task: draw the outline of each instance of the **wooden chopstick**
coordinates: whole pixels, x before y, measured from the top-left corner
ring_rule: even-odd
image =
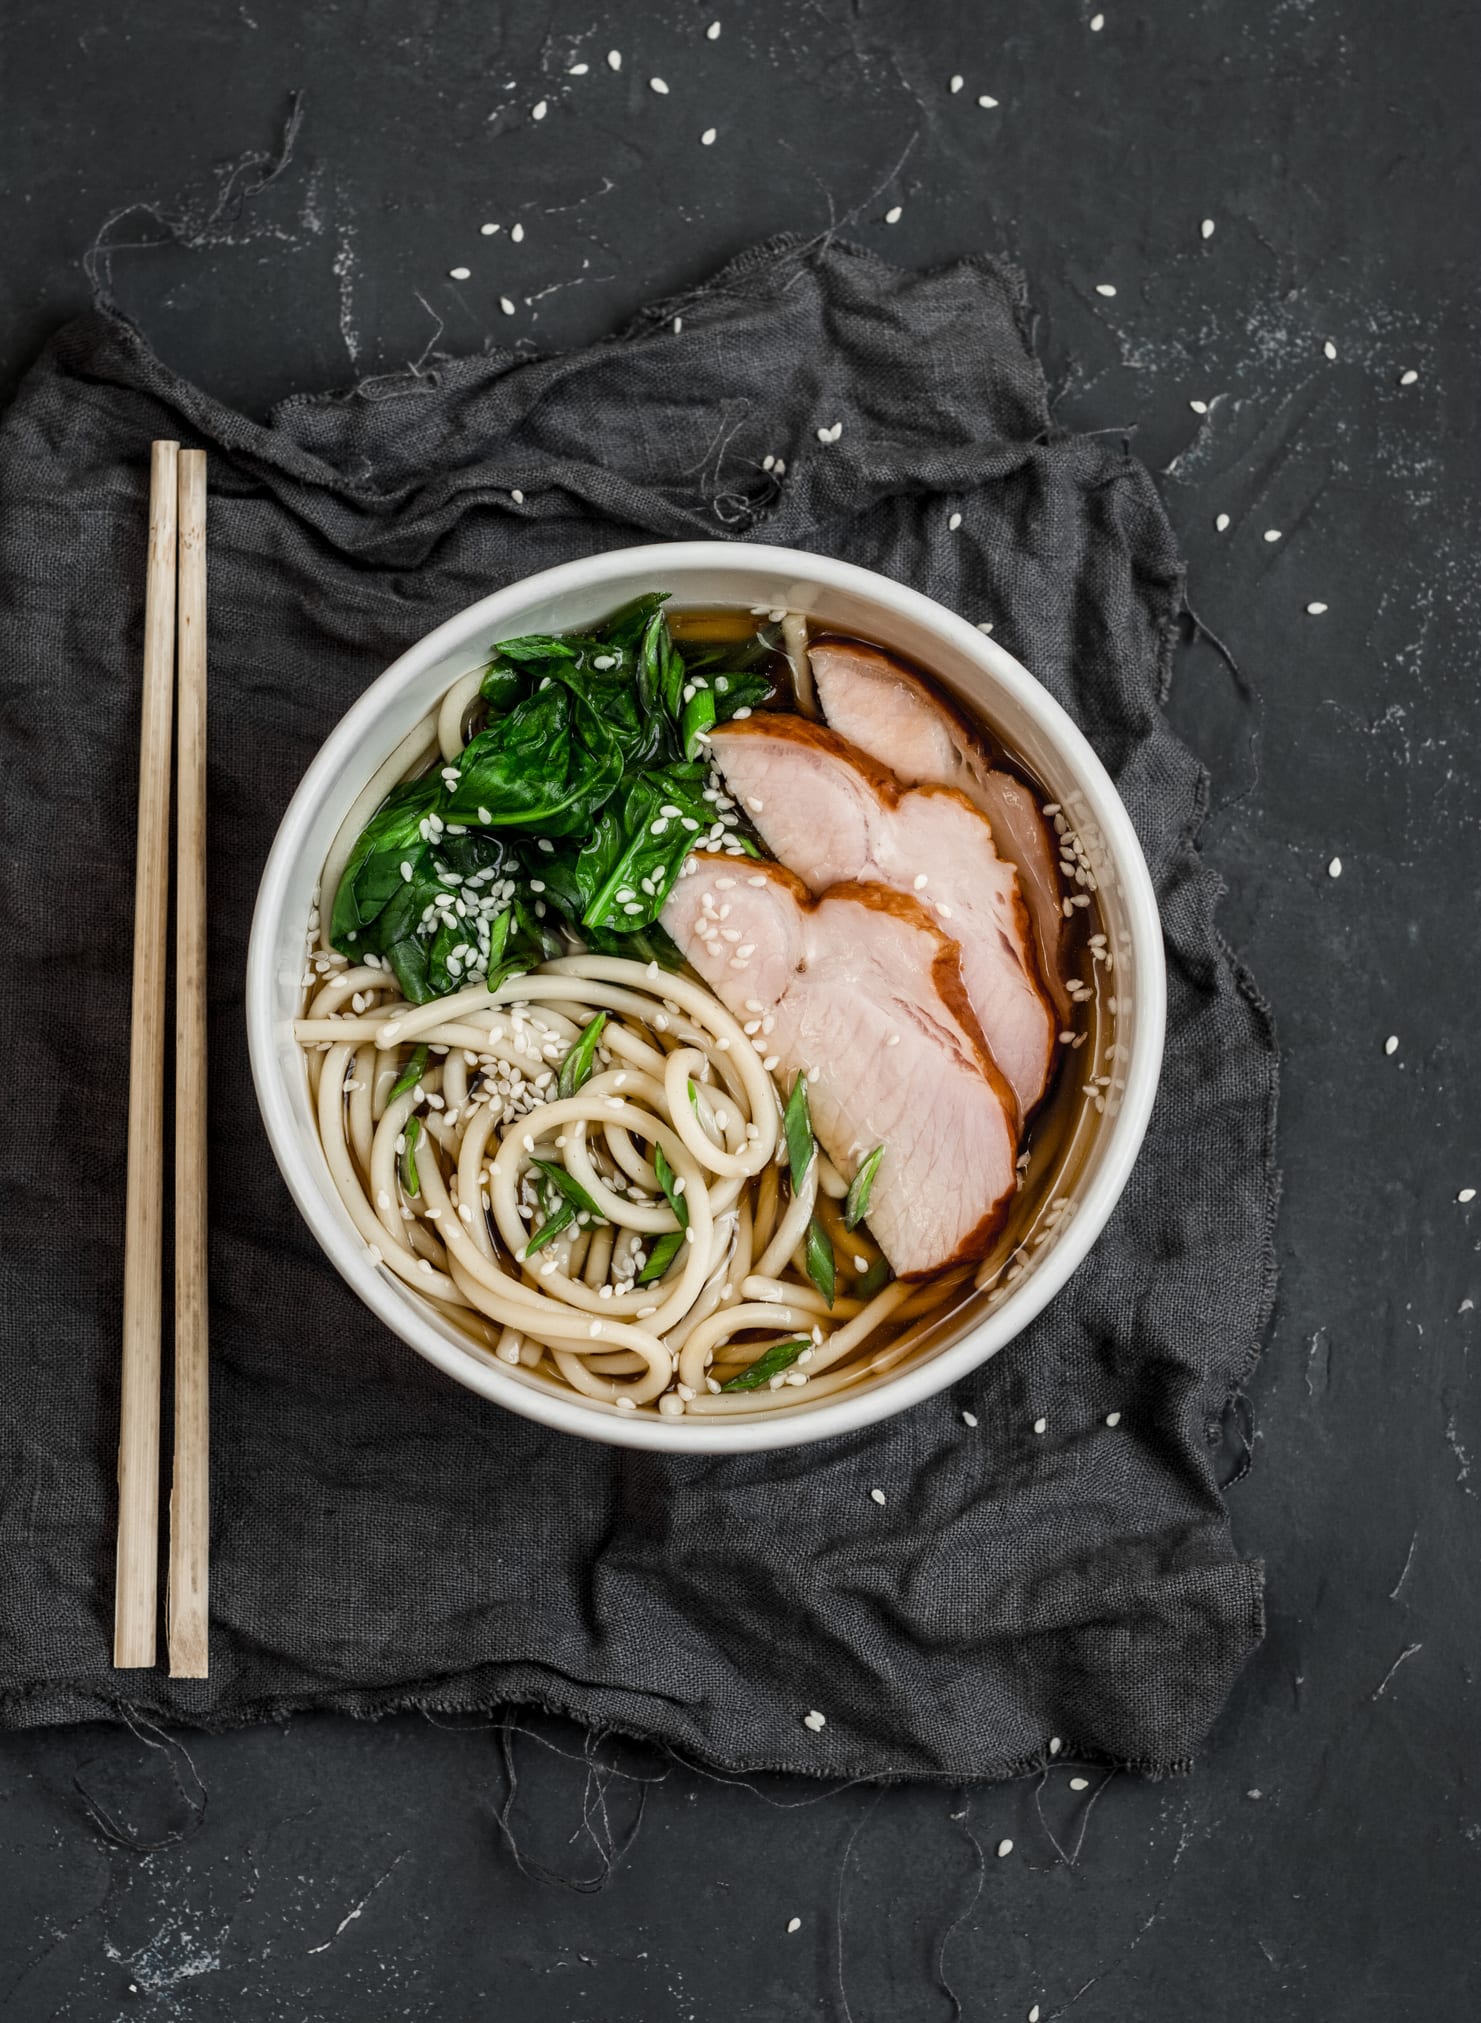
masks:
[[[156,1661],[163,1189],[163,1105],[172,715],[177,533],[178,443],[158,440],[152,445],[136,861],[118,1485],[119,1493],[113,1663],[120,1668],[149,1667]]]
[[[170,1674],[177,1677],[205,1677],[208,1669],[209,1461],[206,1059],[206,456],[201,450],[185,450],[179,458],[178,703],[176,882],[174,1267],[175,1271],[174,1444],[166,1621]]]

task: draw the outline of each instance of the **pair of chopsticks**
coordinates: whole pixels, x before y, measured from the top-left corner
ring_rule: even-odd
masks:
[[[154,1665],[157,1623],[164,1178],[163,1138],[172,722],[178,713],[176,852],[174,1258],[174,1443],[166,1615],[169,1670],[174,1677],[206,1677],[208,1644],[209,1453],[206,1177],[205,968],[206,459],[204,452],[157,440],[152,444],[135,895],[114,1661],[119,1669]]]

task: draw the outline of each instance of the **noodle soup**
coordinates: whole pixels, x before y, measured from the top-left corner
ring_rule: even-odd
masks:
[[[325,860],[298,1033],[328,1170],[371,1262],[426,1299],[481,1352],[531,1383],[662,1419],[751,1417],[854,1389],[927,1349],[968,1304],[998,1301],[1065,1221],[1097,1118],[1119,1094],[1111,973],[1090,851],[1026,766],[912,668],[859,639],[813,635],[801,614],[716,607],[672,612],[647,597],[586,632],[508,639],[448,690],[359,795]],[[951,1186],[920,1124],[946,1090],[939,1129],[962,1139]],[[762,768],[768,793],[738,789]]]

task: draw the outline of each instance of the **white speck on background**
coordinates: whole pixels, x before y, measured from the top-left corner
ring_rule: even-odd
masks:
[[[1306,610],[1308,615],[1317,616],[1324,615],[1329,607],[1325,602],[1317,601],[1307,603]]]
[[[1329,878],[1338,879],[1342,874],[1342,862],[1339,856],[1333,856],[1329,862],[1327,867]]]

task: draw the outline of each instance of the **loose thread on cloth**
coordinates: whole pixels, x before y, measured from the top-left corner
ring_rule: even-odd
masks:
[[[965,2013],[963,2003],[946,1974],[946,1954],[951,1939],[974,1911],[985,1886],[986,1860],[983,1848],[970,1826],[971,1800],[965,1788],[960,1793],[962,1810],[956,1821],[973,1852],[975,1860],[975,1880],[971,1896],[948,1924],[942,1934],[936,1954],[935,1971],[937,1984],[952,2005],[952,2023],[960,2023]]]
[[[225,238],[247,204],[277,181],[291,165],[304,114],[305,94],[297,90],[290,95],[289,107],[275,148],[250,149],[215,170],[215,193],[207,209],[205,196],[182,196],[173,210],[160,202],[137,200],[119,208],[104,220],[82,260],[98,308],[113,308],[112,261],[116,254],[174,244],[193,251]],[[109,235],[126,219],[137,217],[149,219],[159,228],[157,236],[116,240]]]
[[[84,1780],[83,1773],[92,1768],[98,1759],[91,1759],[74,1771],[72,1783],[91,1821],[105,1840],[130,1853],[153,1853],[177,1846],[193,1838],[205,1822],[209,1792],[186,1745],[125,1705],[119,1712],[126,1726],[144,1746],[165,1756],[176,1791],[188,1809],[188,1820],[154,1839],[144,1839],[138,1830],[125,1824]],[[187,1768],[192,1788],[188,1790],[179,1770],[181,1761]]]

